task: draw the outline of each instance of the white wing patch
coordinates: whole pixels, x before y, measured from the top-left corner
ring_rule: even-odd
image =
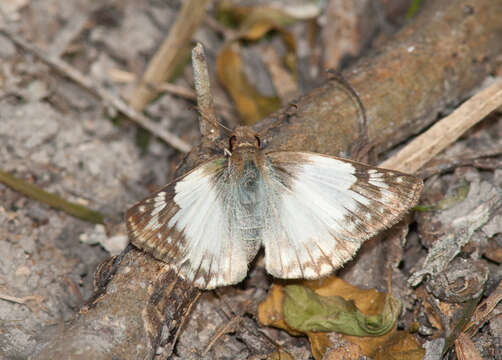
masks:
[[[318,278],[338,268],[353,257],[362,242],[397,221],[403,212],[417,200],[416,185],[412,195],[404,194],[401,186],[393,189],[392,178],[397,183],[405,182],[406,177],[416,179],[403,174],[374,168],[361,164],[323,155],[306,153],[277,152],[268,154],[270,162],[266,184],[269,188],[266,193],[274,195],[268,201],[270,219],[263,234],[263,244],[265,248],[265,259],[267,271],[274,276],[282,278]]]
[[[189,280],[193,280],[196,286],[207,288],[211,288],[240,282],[247,274],[248,257],[245,246],[238,237],[232,236],[229,230],[229,216],[225,207],[224,189],[217,185],[217,181],[212,174],[208,174],[206,169],[201,166],[176,183],[174,201],[180,209],[170,220],[168,225],[183,233],[187,242],[185,257],[179,260],[180,266],[180,274]]]

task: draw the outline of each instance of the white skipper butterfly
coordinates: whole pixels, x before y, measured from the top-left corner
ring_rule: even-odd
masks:
[[[230,138],[229,149],[223,155],[210,159],[129,209],[126,216],[126,221],[131,243],[174,267],[182,277],[203,290],[238,283],[247,276],[248,266],[262,245],[265,249],[265,267],[273,277],[315,279],[327,275],[351,259],[364,241],[397,222],[418,200],[423,184],[419,178],[395,171],[387,170],[332,156],[306,152],[273,151],[268,153],[260,148],[260,139],[250,127],[238,127]]]

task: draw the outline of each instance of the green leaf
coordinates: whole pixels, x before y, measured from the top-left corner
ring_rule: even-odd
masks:
[[[352,301],[347,301],[341,297],[337,296],[323,296],[319,295],[309,288],[297,285],[290,285],[285,287],[285,295],[283,307],[284,311],[284,319],[289,326],[303,332],[336,332],[348,335],[359,336],[379,336],[385,334],[393,328],[396,321],[401,310],[401,305],[400,301],[391,295],[387,295],[382,313],[378,315],[366,316],[356,307]]]

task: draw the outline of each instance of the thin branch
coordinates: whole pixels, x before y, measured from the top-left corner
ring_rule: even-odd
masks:
[[[397,154],[380,164],[381,167],[391,169],[399,170],[408,173],[414,173],[439,153],[455,141],[470,128],[483,119],[493,111],[502,105],[502,80],[498,80],[493,84],[472,97],[455,110],[455,111],[434,125],[428,130],[416,138],[403,148]]]
[[[65,76],[66,76],[81,86],[91,93],[100,98],[106,103],[111,105],[136,123],[181,152],[187,152],[191,149],[190,145],[175,135],[165,130],[142,114],[133,109],[123,100],[92,81],[90,77],[84,75],[72,66],[60,59],[51,57],[46,54],[35,46],[30,44],[20,37],[11,33],[5,29],[0,29],[0,33],[6,36],[18,46],[35,55],[47,64]]]
[[[203,144],[208,144],[220,137],[220,128],[218,125],[217,117],[214,108],[214,104],[210,84],[208,69],[203,46],[199,43],[192,49],[192,63],[194,74],[194,82],[197,95],[197,101],[200,114],[199,121]]]
[[[4,300],[10,302],[20,304],[26,304],[27,301],[38,301],[40,297],[41,296],[26,296],[21,298],[5,294],[0,293],[0,300]]]
[[[205,16],[208,0],[188,0],[182,2],[182,7],[175,21],[163,43],[149,63],[147,68],[138,86],[130,97],[130,103],[132,107],[138,111],[142,111],[146,105],[156,97],[159,92],[155,89],[167,80],[172,77],[179,64],[186,60],[190,47],[190,43],[195,32]]]

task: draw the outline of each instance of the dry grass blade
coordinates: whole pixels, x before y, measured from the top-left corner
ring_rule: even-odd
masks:
[[[32,184],[26,182],[13,176],[6,172],[0,171],[0,182],[25,195],[36,200],[47,204],[50,206],[63,211],[81,220],[97,224],[104,224],[104,216],[98,212],[87,208],[81,205],[70,202],[54,194],[47,192]]]
[[[0,293],[0,299],[3,300],[19,304],[26,304],[28,300],[29,301],[37,301],[39,302],[41,298],[42,297],[34,295],[26,296],[21,298],[5,294]]]
[[[204,17],[208,0],[190,0],[182,2],[182,8],[176,20],[164,42],[150,62],[138,86],[130,98],[130,105],[140,112],[146,105],[157,96],[157,89],[161,84],[172,76],[180,63],[186,59],[190,46],[193,35],[198,28]]]

